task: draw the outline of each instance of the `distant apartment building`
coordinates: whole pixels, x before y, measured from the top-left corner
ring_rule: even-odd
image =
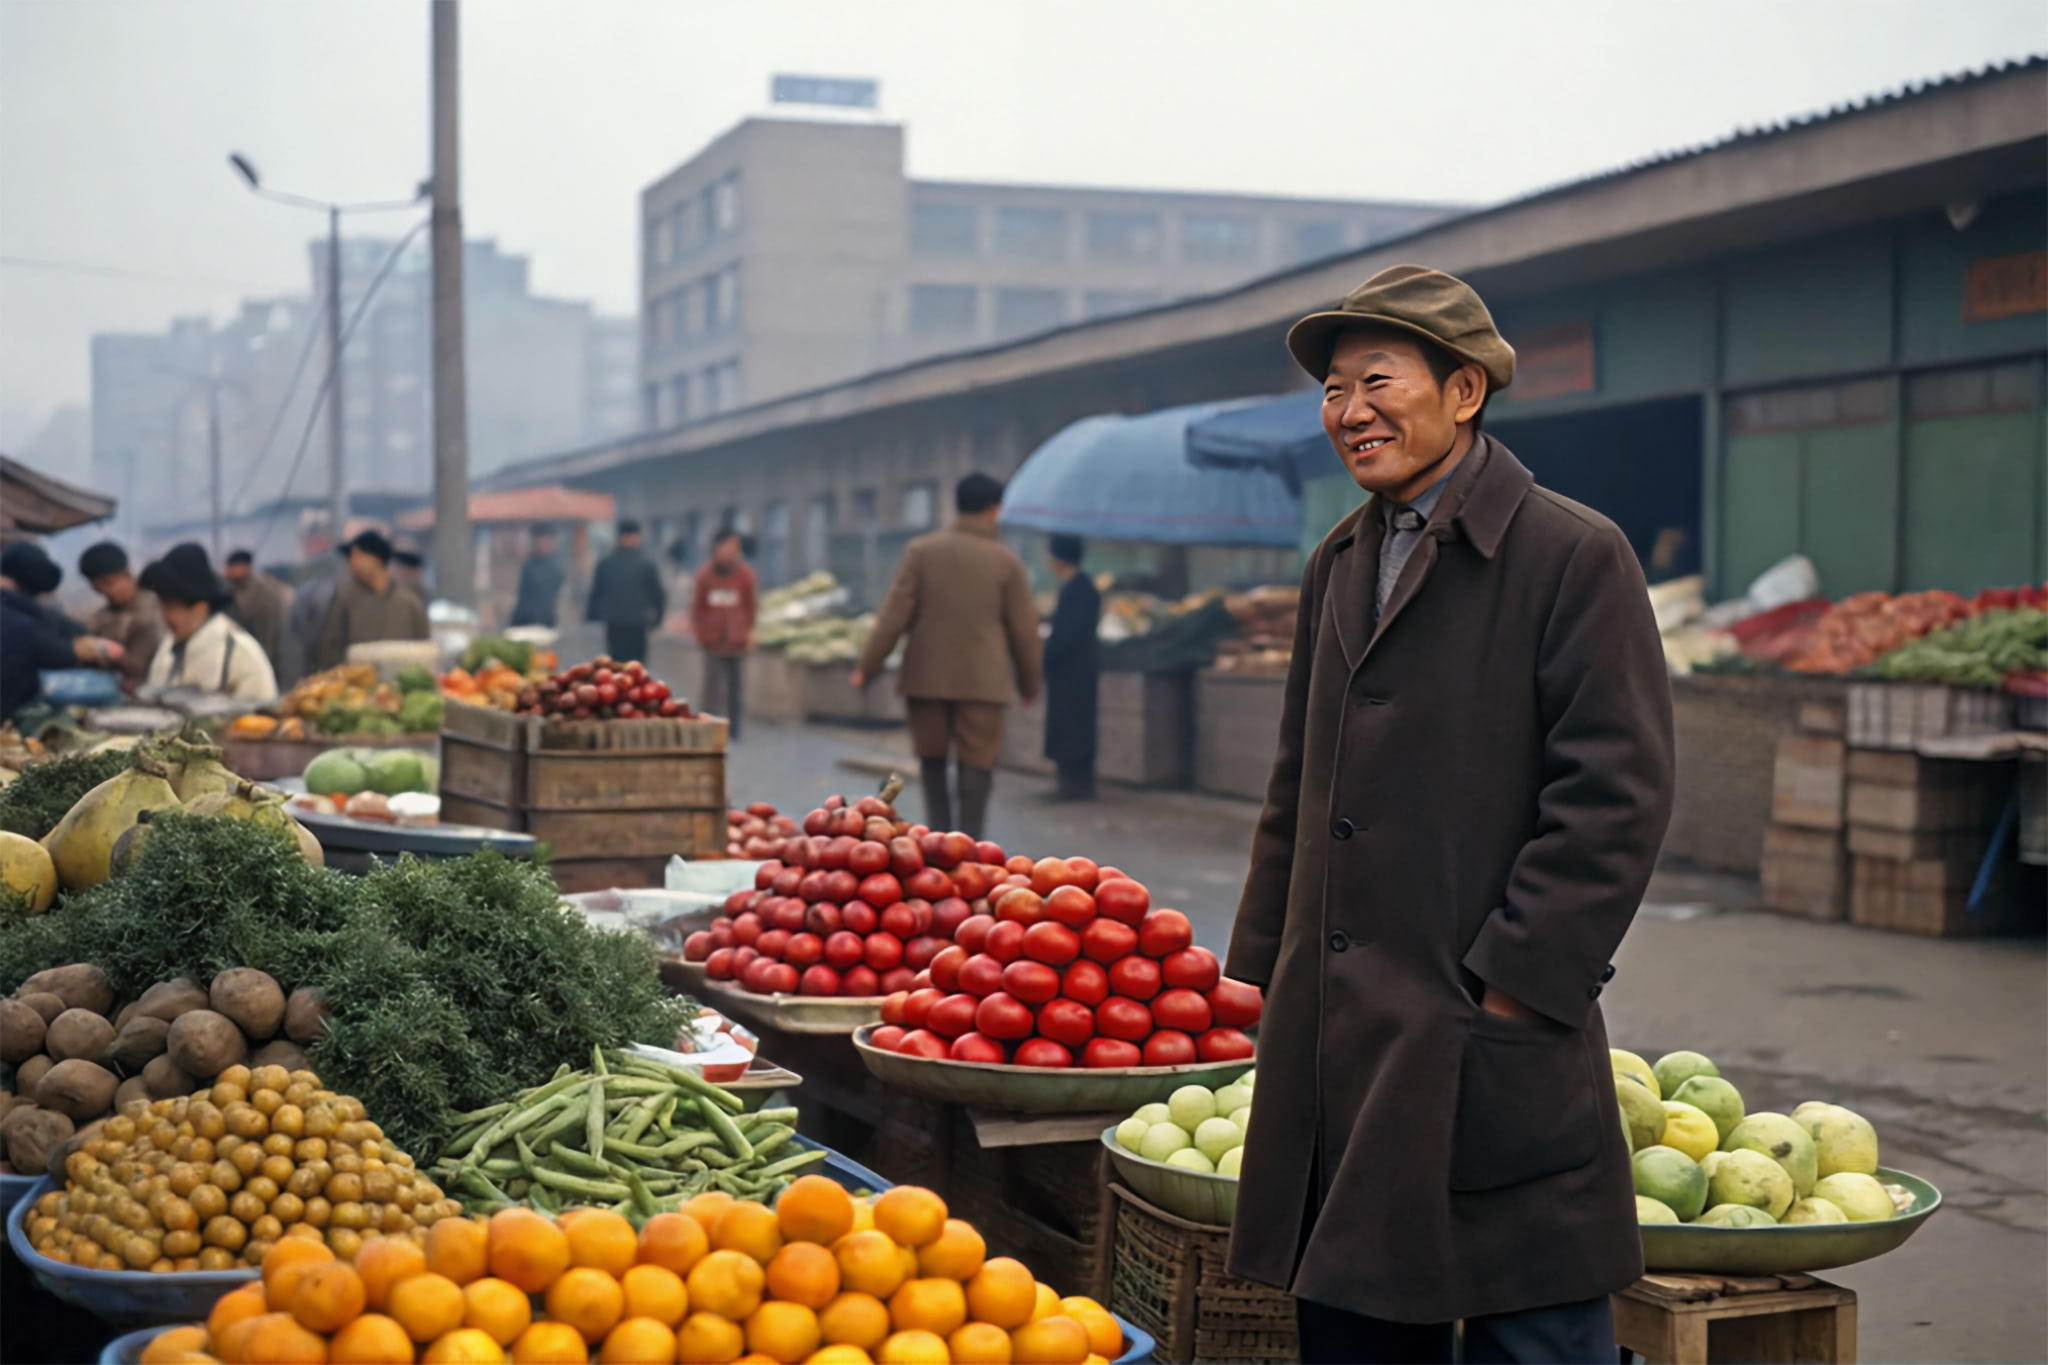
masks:
[[[898,124],[763,117],[746,119],[642,192],[640,415],[644,428],[668,427],[945,351],[972,348],[1224,289],[1292,265],[1359,248],[1448,216],[1457,206],[912,180],[904,172],[904,128]]]

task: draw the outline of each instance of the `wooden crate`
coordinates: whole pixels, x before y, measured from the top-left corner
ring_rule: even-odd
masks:
[[[1198,672],[1195,688],[1195,756],[1194,785],[1205,791],[1263,801],[1267,791],[1277,745],[1286,676],[1218,672],[1212,669]]]
[[[450,701],[444,708],[443,733],[508,749],[589,753],[722,753],[726,746],[726,721],[716,717],[580,720],[522,715]]]
[[[1939,685],[1892,683],[1860,683],[1852,685],[1848,694],[1847,739],[1858,748],[1912,750],[1923,740],[1999,732],[2011,728],[2013,713],[2012,697],[2002,693]]]
[[[1611,1298],[1618,1344],[1644,1359],[1676,1365],[1707,1365],[1708,1361],[1822,1362],[1852,1365],[1857,1357],[1857,1301],[1855,1293],[1805,1275],[1741,1277],[1680,1274],[1650,1274]]]
[[[1701,869],[1753,876],[1759,874],[1764,829],[1771,817],[1778,740],[1800,731],[1812,707],[1840,706],[1847,685],[1839,680],[1706,674],[1671,678],[1677,777],[1672,815],[1662,850],[1667,860]]]
[[[601,890],[658,887],[663,884],[668,854],[657,857],[624,858],[606,857],[550,860],[548,867],[561,891],[567,894]]]
[[[1233,1276],[1227,1271],[1228,1228],[1199,1226],[1158,1209],[1117,1183],[1109,1188],[1116,1207],[1114,1262],[1108,1307],[1157,1339],[1157,1360],[1180,1362],[1292,1362],[1300,1359],[1295,1303],[1284,1291]]]
[[[1192,692],[1186,675],[1106,672],[1098,679],[1098,776],[1133,785],[1179,785],[1185,782],[1189,748],[1187,703]]]
[[[508,808],[500,804],[442,792],[442,817],[445,821],[523,832],[550,846],[556,859],[611,858],[701,858],[722,856],[725,846],[726,818],[722,809],[697,809],[601,811],[554,811],[531,808]]]
[[[2014,863],[1997,863],[1983,903],[1975,914],[1969,911],[1968,902],[1980,868],[1977,860],[1891,860],[1858,856],[1853,858],[1849,914],[1852,922],[1867,927],[1941,938],[1972,937],[2011,932],[2038,926],[2042,909],[2037,890],[2031,913],[2025,907],[2024,881]]]
[[[1761,903],[1769,909],[1826,921],[1840,921],[1847,913],[1849,882],[1848,856],[1839,831],[1775,824],[1766,828],[1760,880]]]
[[[1864,825],[1850,825],[1847,830],[1847,849],[1850,854],[1893,861],[1936,860],[1964,861],[1983,857],[1991,832],[1988,828],[1974,827],[1963,829],[1924,831],[1900,831]]]
[[[1820,737],[1843,738],[1846,733],[1846,704],[1844,700],[1815,700],[1800,703],[1797,713],[1797,725],[1801,734]]]
[[[1844,765],[1845,747],[1842,740],[1790,734],[1778,740],[1775,762],[1772,819],[1778,824],[1830,831],[1838,830],[1843,822]]]
[[[1851,825],[1907,833],[1989,828],[2004,800],[2010,776],[2009,763],[1924,758],[1914,753],[1851,749],[1846,762],[1846,816]]]
[[[955,1215],[973,1223],[990,1244],[1026,1263],[1036,1276],[1063,1294],[1081,1294],[1103,1300],[1109,1291],[1114,1217],[1108,1186],[1107,1158],[1098,1136],[1085,1141],[984,1148],[966,1111],[954,1109],[950,1185],[943,1191]]]
[[[252,782],[266,782],[299,777],[312,760],[331,750],[342,748],[378,749],[387,748],[409,748],[433,754],[437,737],[431,734],[388,736],[323,737],[301,740],[251,739],[225,734],[219,738],[224,764],[234,773]]]

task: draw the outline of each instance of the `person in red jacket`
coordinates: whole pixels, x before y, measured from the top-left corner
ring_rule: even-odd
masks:
[[[705,673],[700,704],[705,713],[729,718],[729,737],[736,742],[740,737],[742,721],[742,668],[744,655],[749,650],[757,611],[757,578],[744,557],[744,542],[739,530],[724,528],[715,542],[712,557],[696,576],[691,611],[692,630],[705,657]]]

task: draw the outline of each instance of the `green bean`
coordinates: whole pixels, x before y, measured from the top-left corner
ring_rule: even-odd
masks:
[[[600,1078],[609,1074],[604,1053],[599,1045],[593,1044],[591,1053],[593,1073]]]
[[[800,1111],[792,1107],[759,1110],[737,1121],[744,1131],[755,1126],[770,1124],[792,1125],[798,1122]]]
[[[474,1194],[476,1198],[504,1202],[511,1202],[510,1197],[491,1183],[481,1171],[471,1170],[463,1173],[459,1183],[466,1192]]]
[[[697,1072],[662,1064],[636,1054],[614,1054],[614,1060],[621,1069],[665,1080],[694,1092],[699,1096],[710,1100],[726,1111],[737,1113],[744,1111],[744,1102],[729,1092],[707,1081]]]
[[[593,1157],[602,1157],[605,1135],[605,1081],[601,1073],[599,1078],[593,1080],[591,1088],[591,1106],[587,1122],[588,1150]]]
[[[589,1093],[585,1092],[572,1100],[565,1110],[546,1126],[533,1135],[534,1143],[541,1143],[554,1139],[562,1133],[576,1130],[584,1126],[590,1109]]]
[[[617,1150],[639,1161],[668,1164],[701,1146],[717,1141],[716,1136],[708,1132],[690,1132],[658,1147],[613,1140],[608,1143],[608,1150]]]
[[[814,1148],[803,1151],[762,1168],[756,1175],[763,1177],[779,1177],[824,1160],[829,1154],[827,1150],[822,1148]]]
[[[500,1116],[470,1147],[471,1157],[479,1157],[500,1143],[511,1133],[532,1126],[561,1105],[573,1102],[563,1095],[574,1087],[576,1079],[573,1074],[550,1083]]]
[[[617,1137],[628,1143],[637,1142],[653,1121],[664,1098],[672,1100],[673,1096],[654,1095],[647,1098],[631,1113]]]
[[[795,1129],[782,1127],[752,1142],[756,1158],[766,1155],[795,1137]]]
[[[651,1216],[656,1212],[654,1199],[651,1191],[637,1173],[629,1173],[625,1179],[634,1204],[643,1217]]]
[[[479,1126],[511,1109],[514,1102],[505,1101],[477,1109],[453,1115],[450,1122],[470,1126]]]
[[[701,1097],[697,1101],[697,1108],[729,1153],[742,1162],[753,1157],[753,1147],[740,1131],[730,1116],[716,1105]]]
[[[659,1130],[670,1137],[675,1136],[672,1126],[672,1119],[681,1097],[672,1093],[664,1103],[656,1119],[656,1125]]]
[[[531,1192],[530,1201],[536,1210],[550,1216],[558,1215],[562,1210],[562,1203],[555,1193],[544,1185],[536,1185]]]
[[[552,1190],[615,1201],[629,1198],[631,1193],[628,1186],[620,1182],[591,1179],[561,1173],[542,1166],[534,1171],[533,1176],[538,1184]]]

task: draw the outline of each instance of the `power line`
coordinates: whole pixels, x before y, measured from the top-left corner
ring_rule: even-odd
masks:
[[[198,277],[178,276],[93,263],[11,255],[0,255],[0,266],[79,274],[181,287],[198,287],[261,291],[269,286]]]

